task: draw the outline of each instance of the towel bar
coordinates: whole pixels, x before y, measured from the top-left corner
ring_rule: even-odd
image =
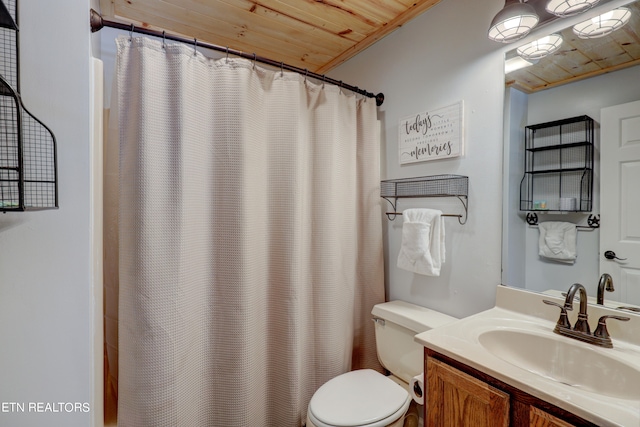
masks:
[[[600,224],[600,214],[590,214],[587,221],[588,225],[586,226],[581,226],[577,225],[576,228],[579,230],[593,230],[599,228]],[[530,212],[526,214],[526,220],[529,226],[536,227],[538,224],[538,217],[536,213]]]
[[[455,197],[459,199],[463,206],[464,210],[464,215],[454,214],[444,214],[441,216],[457,217],[460,224],[465,225],[468,214],[468,177],[459,175],[432,175],[432,176],[398,179],[385,180],[381,181],[381,192],[380,196],[390,203],[393,211],[385,213],[389,220],[394,220],[396,215],[402,215],[402,212],[397,212],[397,198],[403,198],[444,197]]]
[[[463,215],[457,214],[443,214],[440,216],[445,217],[455,217],[460,219],[464,216]],[[385,212],[385,213],[388,217],[391,215],[403,215],[403,213],[401,212]]]

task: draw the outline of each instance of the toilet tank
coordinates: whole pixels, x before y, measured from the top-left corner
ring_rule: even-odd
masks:
[[[436,311],[399,300],[375,305],[372,311],[373,319],[375,323],[375,335],[378,359],[383,366],[395,376],[409,384],[412,377],[419,374],[423,371],[423,357],[424,351],[422,346],[414,341],[414,335],[452,322],[458,319]]]

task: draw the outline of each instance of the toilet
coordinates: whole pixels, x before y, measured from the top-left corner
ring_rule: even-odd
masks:
[[[410,380],[423,371],[423,347],[414,341],[414,335],[433,328],[450,323],[458,319],[436,311],[402,301],[392,301],[375,305],[372,312],[375,329],[376,348],[379,361],[390,373],[388,377],[370,369],[355,370],[338,376],[328,381],[317,390],[311,399],[308,407],[306,427],[402,427],[406,413],[413,399],[409,391]]]

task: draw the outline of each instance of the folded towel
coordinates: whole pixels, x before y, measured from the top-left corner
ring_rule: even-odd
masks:
[[[402,232],[402,242],[397,264],[399,268],[425,275],[439,276],[441,267],[445,260],[445,235],[444,224],[441,211],[429,209],[408,209],[403,212],[404,220]]]
[[[556,261],[573,264],[577,256],[576,250],[577,230],[575,224],[566,222],[549,221],[540,223],[538,225],[540,233],[539,242],[539,255],[545,258]]]

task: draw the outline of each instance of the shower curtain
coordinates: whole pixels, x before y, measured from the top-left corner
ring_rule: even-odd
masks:
[[[338,87],[314,83],[295,73],[264,69],[247,60],[235,58],[209,59],[190,46],[140,38],[121,37],[117,41],[116,81],[120,154],[120,245],[118,426],[286,427],[304,425],[309,400],[317,388],[336,375],[361,367],[378,368],[370,311],[373,305],[384,300],[381,226],[379,200],[379,133],[375,102],[342,92]]]

